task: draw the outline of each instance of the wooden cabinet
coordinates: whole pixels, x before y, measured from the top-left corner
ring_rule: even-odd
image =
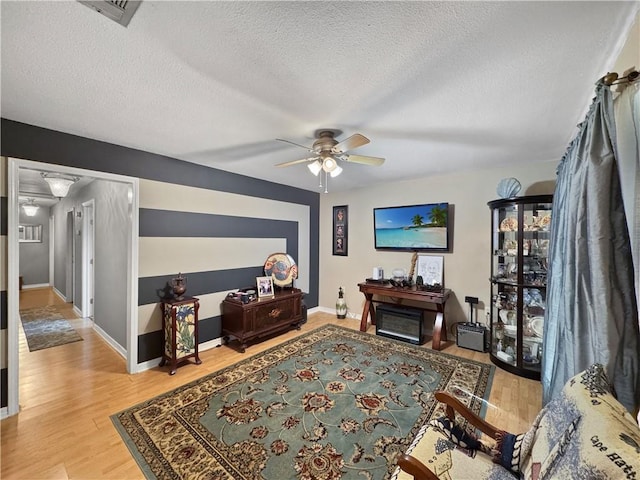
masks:
[[[181,300],[166,300],[161,303],[163,322],[164,341],[163,356],[159,366],[164,366],[168,361],[171,367],[170,375],[175,374],[178,366],[193,358],[196,364],[201,364],[198,352],[198,319],[199,299],[192,297],[186,297]]]
[[[492,217],[491,288],[492,301],[490,308],[491,345],[490,358],[494,364],[512,373],[532,379],[540,380],[544,319],[546,304],[546,292],[551,211],[553,197],[549,195],[538,195],[511,198],[489,202]]]
[[[273,297],[257,299],[245,304],[235,297],[227,297],[222,303],[222,333],[226,340],[232,337],[238,340],[241,346],[241,352],[245,351],[248,342],[269,335],[295,327],[299,328],[303,320],[302,303],[302,290],[293,288],[277,291]]]

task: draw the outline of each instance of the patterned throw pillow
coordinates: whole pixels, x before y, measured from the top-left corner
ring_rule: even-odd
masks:
[[[504,431],[499,431],[498,434],[496,444],[491,453],[494,461],[516,476],[520,476],[524,469],[525,461],[530,454],[538,427],[544,415],[543,412],[539,413],[532,426],[527,432],[519,434],[514,434]]]

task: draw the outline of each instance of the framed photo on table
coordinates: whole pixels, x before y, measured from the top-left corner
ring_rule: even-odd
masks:
[[[437,284],[444,287],[444,276],[443,278],[444,271],[443,266],[444,258],[443,256],[423,255],[418,255],[416,276],[422,276],[424,285],[433,285]]]
[[[256,284],[258,296],[259,298],[268,297],[273,297],[274,293],[273,280],[273,276],[266,276],[262,277],[256,277]]]
[[[348,206],[345,205],[341,206],[333,206],[333,255],[344,256],[348,256]]]

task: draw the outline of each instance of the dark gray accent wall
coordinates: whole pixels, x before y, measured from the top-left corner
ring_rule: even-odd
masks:
[[[0,196],[0,235],[6,238],[8,230],[8,198],[5,196]],[[8,369],[3,367],[0,371],[0,408],[4,408],[8,406]],[[0,293],[0,330],[6,331],[8,327],[7,308],[7,291],[1,288]],[[1,351],[0,354],[7,355],[7,344],[6,342],[0,346]],[[5,269],[4,274],[7,279],[8,277],[7,272],[9,267],[5,264],[0,267]],[[6,181],[6,171],[2,173],[2,181]],[[6,250],[0,253],[6,260]],[[6,192],[6,184],[4,186]]]
[[[0,122],[2,143],[1,154],[7,156],[130,176],[244,195],[293,203],[319,206],[319,193],[273,183],[164,156],[56,131],[1,118]]]
[[[184,236],[200,236],[223,237],[227,236],[264,238],[260,231],[273,231],[278,227],[277,235],[271,234],[270,238],[286,238],[287,251],[296,257],[301,248],[308,250],[310,260],[309,291],[305,293],[305,303],[310,308],[318,305],[319,221],[320,194],[265,181],[134,149],[55,131],[6,119],[0,119],[0,138],[1,155],[128,176],[308,206],[310,212],[309,245],[298,246],[298,226],[295,222],[165,211],[146,209],[140,209],[140,236],[175,236],[176,231],[187,232]],[[232,289],[242,285],[251,286],[262,270],[261,266],[243,267],[223,272],[198,272],[189,274],[189,293],[194,295]],[[139,278],[139,305],[158,302],[158,291],[165,287],[169,276]],[[138,361],[142,362],[160,355],[155,349],[162,345],[162,331],[141,334],[138,339],[139,350]],[[201,320],[200,342],[218,338],[220,330],[219,316]],[[171,235],[167,230],[166,225],[171,225]],[[169,222],[180,222],[179,227]]]
[[[311,308],[318,305],[319,221],[320,194],[318,193],[265,181],[199,165],[168,157],[26,124],[3,118],[0,121],[0,154],[12,157],[124,175],[219,191],[304,205],[308,206],[310,210],[309,254],[311,270],[309,284],[309,291],[305,297],[306,304]]]
[[[210,293],[255,286],[256,277],[264,275],[264,265],[252,267],[248,267],[229,270],[222,270],[202,272],[193,272],[188,274],[188,292],[190,296],[198,296]],[[176,274],[139,278],[139,293],[138,304],[142,305],[159,302],[160,300],[169,296],[171,280]]]
[[[8,328],[7,311],[7,291],[3,289],[0,293],[0,329],[5,330]]]
[[[297,259],[299,250],[298,239],[299,228],[297,222],[279,220],[151,209],[140,209],[140,237],[174,237],[178,231],[181,237],[228,238],[284,238],[286,242],[286,251]],[[263,275],[264,264],[233,269],[198,272],[190,272],[188,276],[188,287],[189,295],[198,296],[221,291],[230,291],[238,288],[254,286],[256,277]],[[175,274],[139,278],[138,305],[155,304],[170,294],[170,283]],[[147,361],[162,355],[162,344],[155,344],[157,336],[152,332],[139,336],[138,362]],[[203,343],[221,337],[221,319],[219,315],[211,318],[199,318],[199,342]]]
[[[3,367],[0,371],[0,408],[8,407],[8,369]]]

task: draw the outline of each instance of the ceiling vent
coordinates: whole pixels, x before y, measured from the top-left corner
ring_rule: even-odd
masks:
[[[142,0],[77,0],[81,3],[95,10],[99,13],[116,22],[126,27],[127,27],[131,19]]]

